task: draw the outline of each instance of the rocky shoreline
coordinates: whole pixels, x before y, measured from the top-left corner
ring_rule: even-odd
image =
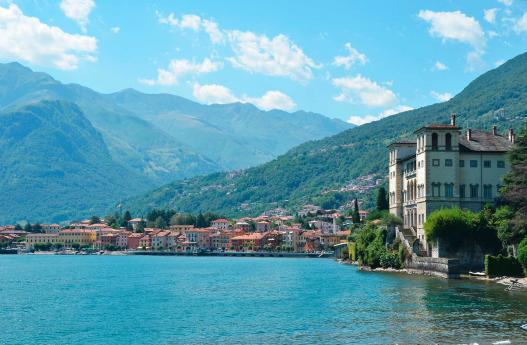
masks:
[[[522,278],[504,277],[496,277],[478,276],[474,276],[466,274],[461,274],[459,279],[475,280],[483,282],[488,282],[493,283],[500,284],[504,286],[510,287],[514,280],[514,289],[512,290],[527,292],[527,277]],[[349,261],[339,260],[340,263],[351,265],[356,265],[360,271],[369,272],[399,273],[402,273],[412,275],[418,274],[419,275],[423,275],[422,273],[415,270],[410,270],[405,268],[401,269],[389,268],[384,268],[380,267],[373,269],[369,266],[359,265],[358,262],[353,262]],[[430,274],[424,274],[432,276],[434,276]]]

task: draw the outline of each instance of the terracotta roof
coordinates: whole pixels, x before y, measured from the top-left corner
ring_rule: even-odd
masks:
[[[229,221],[225,219],[217,219],[212,222],[214,223],[228,223]]]
[[[507,152],[512,148],[512,144],[507,137],[500,135],[493,135],[493,133],[473,130],[471,132],[471,141],[467,140],[466,134],[464,135],[460,135],[459,139],[460,149],[464,150],[482,152]]]
[[[253,234],[249,234],[237,236],[233,237],[232,240],[258,240],[263,238],[264,236],[264,234],[260,233],[251,233]]]

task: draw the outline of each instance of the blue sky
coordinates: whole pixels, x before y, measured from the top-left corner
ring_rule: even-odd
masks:
[[[527,0],[432,1],[250,1],[178,1],[24,0],[0,1],[0,62],[18,61],[40,71],[45,71],[61,81],[80,83],[101,92],[113,92],[129,87],[150,93],[172,93],[204,103],[250,102],[263,109],[308,110],[360,124],[401,111],[445,100],[454,95],[480,74],[525,51],[527,46]]]

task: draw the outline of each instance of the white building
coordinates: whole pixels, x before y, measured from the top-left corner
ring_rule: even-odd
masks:
[[[450,124],[434,124],[423,127],[415,131],[416,141],[395,142],[389,145],[389,190],[390,212],[404,219],[404,228],[412,230],[416,237],[419,251],[433,257],[441,256],[437,245],[429,243],[426,239],[423,226],[428,215],[438,209],[446,207],[458,207],[478,211],[487,203],[492,203],[497,195],[502,183],[502,177],[511,169],[505,155],[511,148],[514,141],[514,132],[510,129],[507,136],[500,135],[494,126],[491,132],[476,131],[469,128],[465,134],[456,126],[455,115],[452,115]]]

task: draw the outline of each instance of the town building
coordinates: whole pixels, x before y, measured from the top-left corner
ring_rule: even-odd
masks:
[[[514,143],[514,134],[511,128],[507,135],[500,134],[495,126],[488,132],[468,129],[464,134],[456,124],[456,116],[452,115],[450,124],[433,124],[419,128],[415,133],[416,141],[398,141],[389,145],[389,196],[390,212],[404,220],[404,228],[411,231],[417,237],[414,246],[421,255],[441,257],[442,253],[438,243],[429,243],[424,232],[424,224],[427,218],[432,212],[441,208],[458,207],[475,211],[481,210],[486,203],[493,203],[502,185],[502,178],[510,169],[506,155]]]
[[[266,232],[270,231],[271,227],[271,226],[270,222],[266,221],[260,221],[256,223],[256,231],[259,232]]]
[[[51,234],[55,234],[59,232],[60,230],[60,225],[58,224],[42,224],[41,226],[44,233]]]
[[[59,243],[63,243],[65,247],[70,247],[74,244],[78,244],[81,247],[90,247],[94,245],[97,239],[97,235],[96,231],[92,230],[82,229],[66,229],[60,231],[58,235],[58,239]]]
[[[26,235],[26,249],[32,249],[34,248],[36,244],[46,244],[55,245],[62,242],[59,241],[59,235],[55,233],[48,234],[44,233],[30,233]]]
[[[264,240],[267,234],[255,232],[257,233],[246,234],[237,236],[231,238],[231,245],[235,251],[257,251],[263,249]]]
[[[136,249],[141,248],[140,245],[140,240],[144,235],[141,233],[132,233],[128,235],[127,244],[127,248],[135,250]]]
[[[211,222],[211,227],[220,230],[228,230],[230,226],[230,224],[228,220],[226,219],[216,219]]]
[[[174,224],[176,225],[172,225],[168,228],[172,231],[179,232],[184,232],[190,230],[194,228],[194,225],[180,224]]]

